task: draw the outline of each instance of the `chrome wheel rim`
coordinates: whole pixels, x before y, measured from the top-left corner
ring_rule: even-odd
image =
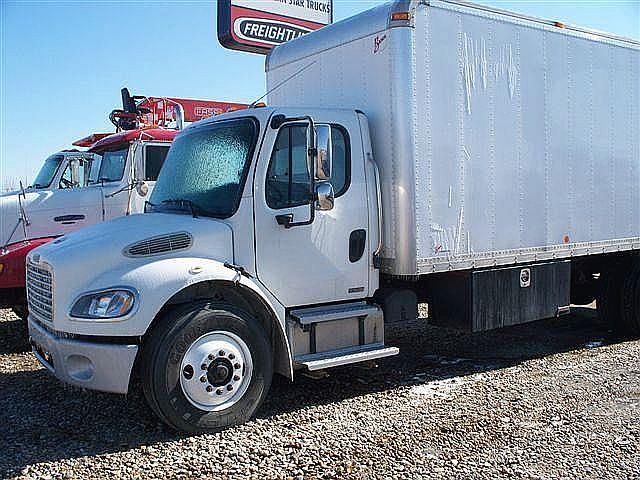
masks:
[[[194,341],[185,352],[181,365],[180,380],[182,391],[189,402],[196,407],[205,411],[217,411],[229,408],[242,398],[250,383],[253,369],[251,353],[247,345],[239,336],[227,331],[215,331],[206,334]]]

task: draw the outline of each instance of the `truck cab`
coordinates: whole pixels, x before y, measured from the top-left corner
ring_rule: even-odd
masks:
[[[294,367],[314,369],[394,355],[398,350],[384,345],[384,325],[381,309],[369,301],[380,284],[373,259],[380,240],[378,191],[366,117],[353,110],[258,108],[219,116],[190,126],[176,137],[149,201],[146,215],[132,215],[90,227],[31,252],[28,261],[29,327],[34,350],[43,363],[61,379],[87,388],[126,393],[135,359],[163,357],[150,363],[147,390],[164,413],[171,400],[165,393],[170,386],[150,380],[173,366],[176,380],[184,383],[180,402],[186,408],[168,421],[178,429],[207,430],[207,422],[227,422],[238,416],[238,408],[249,416],[264,397],[274,371],[292,379]],[[123,342],[97,346],[91,342],[117,335]],[[165,331],[178,316],[183,329],[169,334]],[[55,332],[65,332],[84,341],[61,341]],[[188,351],[176,365],[170,359],[185,347]],[[188,413],[194,421],[181,419]],[[108,359],[117,359],[117,368]],[[56,289],[49,290],[54,278]]]

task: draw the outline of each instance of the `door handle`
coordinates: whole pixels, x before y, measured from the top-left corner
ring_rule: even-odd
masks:
[[[62,215],[64,216],[60,216],[54,217],[54,221],[57,222],[61,222],[63,223],[80,221],[86,219],[85,215]]]
[[[293,214],[289,213],[290,214],[284,214],[276,215],[276,220],[278,224],[279,225],[283,226],[286,228],[290,228],[290,224],[293,223],[293,218],[294,218]]]

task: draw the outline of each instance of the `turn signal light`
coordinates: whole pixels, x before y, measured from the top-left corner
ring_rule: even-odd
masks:
[[[4,264],[0,263],[0,274],[3,272],[4,268]]]

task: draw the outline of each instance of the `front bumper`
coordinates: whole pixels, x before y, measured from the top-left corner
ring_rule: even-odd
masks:
[[[67,338],[46,329],[30,316],[28,320],[29,334],[33,352],[40,363],[44,366],[61,381],[87,389],[126,394],[133,366],[139,347],[135,345],[111,344]]]

